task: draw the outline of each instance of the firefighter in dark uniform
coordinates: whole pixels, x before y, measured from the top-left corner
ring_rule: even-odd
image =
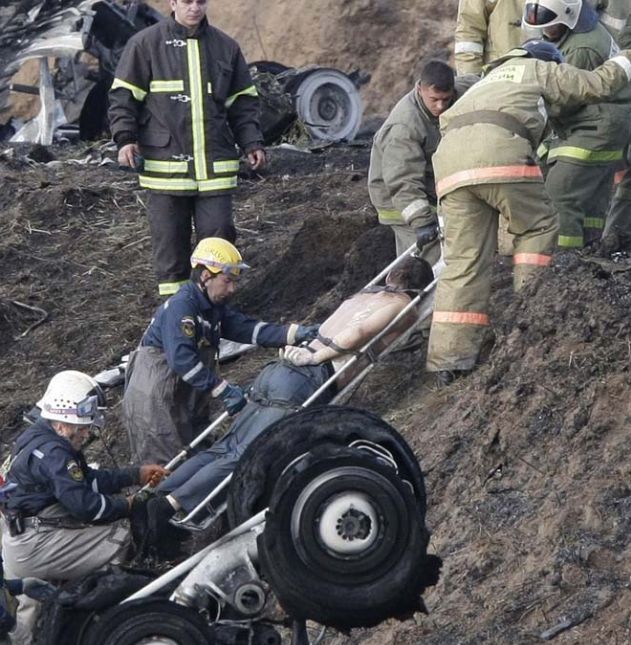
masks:
[[[154,262],[161,295],[170,296],[187,280],[193,219],[197,238],[220,237],[234,242],[236,235],[232,217],[232,195],[237,185],[239,157],[235,143],[243,150],[252,169],[258,169],[266,163],[258,117],[258,96],[238,43],[209,24],[205,16],[206,0],[170,0],[171,17],[141,31],[129,40],[118,64],[109,97],[109,118],[112,135],[119,149],[119,163],[137,169],[140,186],[149,190],[148,210]]]
[[[209,397],[219,398],[232,416],[247,403],[242,388],[221,379],[213,369],[220,337],[239,342],[271,347],[299,344],[316,336],[318,326],[282,325],[262,322],[225,306],[236,289],[240,273],[249,267],[243,263],[241,255],[232,244],[221,238],[206,238],[198,244],[190,260],[192,268],[191,279],[158,308],[137,349],[130,358],[129,375],[123,401],[123,419],[129,435],[132,457],[140,463],[146,461],[167,462],[184,444],[188,444],[208,422],[207,406]]]
[[[41,417],[17,438],[7,478],[8,485],[16,484],[6,503],[2,529],[2,550],[7,578],[37,577],[51,582],[77,579],[108,564],[116,563],[123,560],[129,543],[129,529],[115,521],[130,516],[132,498],[113,495],[128,486],[158,482],[168,472],[160,466],[154,465],[108,470],[94,470],[88,466],[81,450],[92,426],[102,426],[103,394],[96,382],[88,375],[75,371],[62,371],[52,378],[44,395],[37,405],[41,408]],[[30,643],[39,605],[31,598],[21,595],[19,599],[16,632],[12,636],[13,642]]]

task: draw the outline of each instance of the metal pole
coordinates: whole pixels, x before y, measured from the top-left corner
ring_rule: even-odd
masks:
[[[383,278],[387,275],[389,271],[399,264],[403,260],[405,259],[417,248],[415,243],[404,252],[394,260],[364,287],[365,288],[372,286],[376,284]]]

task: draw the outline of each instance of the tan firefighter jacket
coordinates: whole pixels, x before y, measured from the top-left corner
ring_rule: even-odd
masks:
[[[548,113],[553,114],[561,107],[575,103],[596,102],[621,90],[631,79],[631,51],[626,50],[591,73],[569,65],[546,62],[527,57],[524,50],[518,49],[512,52],[439,118],[443,137],[433,158],[436,178],[436,187],[439,198],[462,186],[490,183],[543,182],[542,174],[534,158],[534,151],[546,127]]]
[[[527,36],[522,30],[521,25],[524,4],[524,0],[459,0],[454,49],[457,74],[473,73],[477,74],[481,73],[483,65],[503,55],[510,50],[520,45]]]
[[[582,107],[570,106],[569,110],[561,111],[560,117],[552,121],[553,129],[558,136],[549,142],[547,157],[547,163],[560,159],[582,165],[599,165],[622,161],[628,139],[629,129],[627,125],[631,118],[631,88],[627,88],[607,101]],[[597,22],[591,30],[583,33],[570,32],[556,44],[565,57],[565,62],[581,69],[593,70],[620,51],[605,26]]]
[[[236,187],[239,155],[235,143],[246,153],[262,146],[263,139],[258,122],[258,97],[243,56],[237,43],[204,19],[193,35],[188,35],[187,29],[170,17],[141,31],[129,40],[119,62],[110,94],[109,118],[112,135],[119,148],[128,143],[137,142],[144,160],[144,170],[140,175],[140,186],[168,194],[213,194],[230,191]]]
[[[378,213],[380,223],[387,225],[397,225],[408,224],[414,227],[422,226],[435,220],[436,198],[432,157],[440,141],[439,122],[424,105],[418,93],[417,86],[399,101],[374,137],[368,179],[369,196]],[[455,93],[457,98],[479,79],[474,74],[456,78]]]

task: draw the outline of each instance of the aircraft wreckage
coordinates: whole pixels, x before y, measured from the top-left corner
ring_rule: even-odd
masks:
[[[119,57],[127,41],[133,34],[163,18],[156,10],[141,2],[116,3],[111,0],[24,0],[12,3],[0,0],[0,139],[48,144],[57,139],[96,139],[108,134],[107,117],[107,95]],[[353,140],[361,122],[363,109],[358,88],[371,78],[359,71],[348,74],[336,69],[312,65],[296,69],[271,61],[260,61],[249,65],[261,98],[261,122],[266,144],[277,142],[297,121],[301,122],[312,139],[323,141]],[[39,114],[25,124],[10,116],[9,104],[12,91],[40,96]],[[17,84],[12,79],[24,63],[35,59],[39,65],[39,85]]]

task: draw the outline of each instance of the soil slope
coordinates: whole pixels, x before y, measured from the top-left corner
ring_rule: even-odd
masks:
[[[520,297],[511,294],[510,263],[498,261],[492,314],[497,340],[486,364],[472,375],[437,393],[423,370],[424,347],[393,356],[371,374],[351,402],[380,413],[406,436],[426,471],[433,550],[445,559],[441,583],[425,597],[431,614],[345,635],[328,634],[327,643],[535,643],[564,625],[554,642],[622,643],[631,641],[629,582],[631,574],[631,450],[628,439],[631,344],[631,264],[624,258],[615,263],[587,255],[560,255],[545,280]],[[135,346],[158,300],[149,264],[150,248],[143,204],[145,197],[132,176],[105,167],[73,164],[63,158],[102,160],[98,150],[53,150],[58,160],[48,165],[23,158],[26,150],[17,150],[11,160],[0,160],[0,175],[5,189],[0,196],[0,350],[0,422],[4,452],[20,425],[20,415],[36,401],[50,376],[62,368],[77,368],[96,374]],[[387,263],[394,249],[389,232],[378,226],[365,192],[369,147],[330,148],[318,154],[273,150],[270,170],[260,177],[244,174],[235,209],[243,255],[255,268],[247,276],[238,298],[246,311],[268,319],[319,320]],[[274,352],[261,350],[226,367],[226,377],[245,384]],[[126,443],[117,422],[117,393],[109,394],[113,405],[106,437],[119,461],[126,461]],[[98,443],[90,447],[91,458],[110,464]],[[34,149],[29,156],[46,162],[45,151]]]

